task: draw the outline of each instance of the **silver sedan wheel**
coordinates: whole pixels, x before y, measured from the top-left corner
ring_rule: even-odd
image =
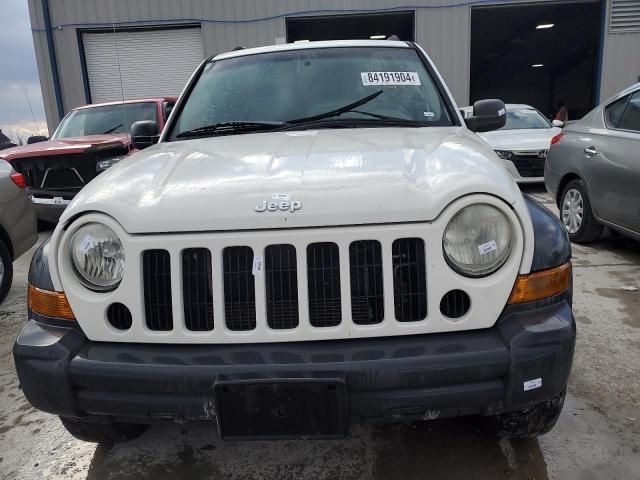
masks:
[[[584,202],[581,193],[576,189],[571,189],[566,192],[563,201],[561,214],[563,223],[570,234],[575,234],[580,228],[583,222],[584,208]]]

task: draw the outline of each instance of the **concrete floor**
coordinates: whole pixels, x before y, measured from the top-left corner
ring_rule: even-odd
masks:
[[[348,439],[336,441],[222,442],[211,425],[164,425],[151,427],[140,439],[110,448],[78,441],[67,434],[56,417],[33,410],[23,397],[16,379],[11,352],[13,342],[25,320],[26,278],[30,254],[18,259],[13,287],[8,298],[0,307],[0,479],[162,479],[175,478],[204,479],[302,478],[355,479],[503,479],[640,479],[640,292],[623,290],[626,285],[640,288],[640,243],[608,236],[588,247],[574,245],[575,312],[578,325],[578,341],[567,401],[561,418],[553,431],[537,440],[513,441],[499,440],[482,433],[474,419],[442,420],[409,425],[355,428]],[[540,200],[552,207],[544,191],[528,189]]]

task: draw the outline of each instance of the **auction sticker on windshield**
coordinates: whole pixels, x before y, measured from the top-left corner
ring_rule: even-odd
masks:
[[[417,72],[362,72],[361,75],[363,86],[376,85],[414,85],[418,86],[421,85],[420,79]]]

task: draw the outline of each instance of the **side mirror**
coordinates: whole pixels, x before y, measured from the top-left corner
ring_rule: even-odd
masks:
[[[151,120],[146,120],[142,121],[133,122],[131,129],[132,146],[136,149],[144,149],[157,143],[159,138],[159,131],[157,123]]]
[[[47,139],[49,138],[45,136],[35,135],[37,136],[32,136],[28,137],[27,142],[27,144],[32,144],[41,142],[49,140]]]
[[[552,122],[552,123],[554,127],[563,128],[565,125],[566,124],[562,121],[557,119],[554,119]]]
[[[486,99],[475,102],[473,106],[473,116],[465,118],[465,122],[468,128],[474,132],[486,132],[502,128],[506,123],[506,110],[504,102],[498,99]]]

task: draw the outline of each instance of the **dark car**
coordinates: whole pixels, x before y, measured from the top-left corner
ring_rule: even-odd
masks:
[[[547,188],[555,198],[561,213],[561,218],[573,242],[588,243],[598,238],[605,226],[636,239],[640,239],[640,82],[616,95],[597,107],[582,119],[566,127],[562,133],[554,137],[545,168],[545,180]]]
[[[66,207],[79,190],[100,173],[129,155],[132,151],[129,133],[132,123],[142,120],[153,120],[161,130],[176,99],[175,97],[162,97],[88,105],[71,110],[65,117],[55,131],[50,140],[12,148],[0,151],[0,158],[9,161],[18,172],[24,175],[27,191],[36,207],[38,219],[50,222],[56,222]]]

